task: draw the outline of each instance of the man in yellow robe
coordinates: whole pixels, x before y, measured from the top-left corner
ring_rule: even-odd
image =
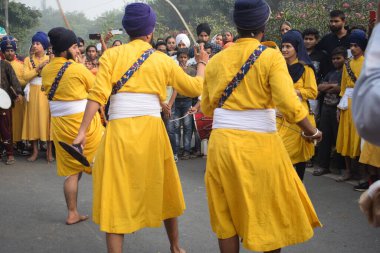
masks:
[[[90,91],[83,121],[74,144],[85,144],[85,133],[93,117],[101,105],[106,103],[110,95],[109,120],[105,133],[98,149],[93,171],[93,190],[94,194],[93,213],[93,221],[100,225],[100,230],[106,232],[108,252],[113,253],[122,253],[124,234],[129,234],[146,227],[158,227],[164,222],[170,244],[171,253],[185,252],[180,248],[177,218],[184,212],[185,204],[180,181],[169,139],[160,113],[161,109],[160,102],[165,101],[167,86],[171,86],[180,93],[186,96],[195,97],[201,95],[204,70],[204,64],[209,58],[202,48],[197,56],[198,62],[198,71],[196,77],[190,77],[169,57],[163,53],[152,49],[151,42],[156,21],[156,14],[149,5],[142,3],[134,3],[126,6],[122,24],[130,37],[131,42],[106,50],[99,61],[100,64],[94,87]]]
[[[72,143],[75,138],[82,120],[87,100],[88,92],[92,88],[94,81],[94,77],[90,71],[83,65],[74,61],[75,57],[79,54],[76,35],[71,31],[61,27],[51,29],[48,35],[53,48],[53,52],[55,56],[47,66],[42,70],[42,84],[48,97],[51,115],[52,138],[54,142],[56,150],[57,168],[57,175],[66,177],[64,184],[64,191],[68,212],[66,224],[71,225],[87,219],[89,217],[80,215],[77,209],[77,204],[78,184],[83,172],[91,174],[91,168],[82,165],[62,149],[58,142]],[[94,158],[95,154],[103,132],[99,115],[92,120],[86,133],[87,143],[84,153],[91,162]]]
[[[9,36],[3,38],[2,46],[1,49],[6,61],[10,63],[13,69],[22,88],[22,89],[26,86],[26,82],[23,77],[24,67],[23,62],[17,59],[16,54],[17,49],[17,45],[15,41],[7,43],[7,38],[12,38]],[[17,144],[19,151],[22,151],[20,144],[22,140],[21,135],[22,137],[23,117],[24,117],[25,103],[24,98],[20,98],[18,102],[17,101],[12,109],[12,128],[13,142]]]
[[[321,225],[305,189],[294,168],[276,128],[276,107],[289,122],[296,123],[302,129],[304,138],[317,141],[321,139],[321,132],[312,126],[307,117],[308,111],[303,107],[294,90],[292,79],[289,75],[285,61],[279,50],[267,47],[260,43],[265,27],[270,15],[270,8],[264,0],[236,0],[234,11],[234,19],[240,39],[233,45],[214,56],[207,65],[201,104],[204,115],[213,116],[213,130],[210,137],[205,178],[212,229],[217,235],[221,252],[239,252],[241,237],[244,247],[252,251],[279,252],[283,247],[304,242],[313,236],[313,228]],[[252,66],[252,58],[257,60]]]

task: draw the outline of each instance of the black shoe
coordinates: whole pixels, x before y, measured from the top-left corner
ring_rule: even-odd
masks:
[[[322,176],[322,175],[331,173],[329,169],[320,168],[316,168],[313,172],[312,175],[315,176]]]
[[[369,182],[363,182],[365,183],[361,183],[356,186],[355,185],[353,189],[356,191],[363,192],[367,190],[368,190],[369,186]]]

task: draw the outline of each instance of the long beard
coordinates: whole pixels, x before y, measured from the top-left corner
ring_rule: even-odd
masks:
[[[69,60],[75,60],[74,56],[73,55],[70,51],[67,51],[67,57],[65,57]]]

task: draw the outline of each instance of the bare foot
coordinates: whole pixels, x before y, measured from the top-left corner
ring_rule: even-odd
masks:
[[[171,253],[186,253],[186,251],[184,249],[180,248],[172,248],[171,246],[170,251],[171,249]]]
[[[48,162],[49,163],[53,162],[55,160],[53,156],[51,150],[50,152],[48,147],[48,150],[46,152],[46,158]]]
[[[33,153],[27,160],[27,161],[32,162],[36,161],[38,158],[38,151],[37,153]]]
[[[90,217],[86,215],[84,216],[82,216],[78,215],[78,216],[67,218],[66,223],[67,225],[71,225],[79,223],[88,219]]]

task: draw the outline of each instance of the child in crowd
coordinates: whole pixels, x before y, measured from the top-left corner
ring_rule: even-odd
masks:
[[[315,176],[320,176],[324,174],[330,173],[330,165],[331,151],[336,142],[338,127],[338,123],[336,119],[337,115],[337,106],[339,102],[340,85],[342,77],[342,73],[345,61],[347,57],[347,50],[343,47],[339,47],[332,51],[332,62],[335,69],[329,72],[322,81],[320,85],[318,86],[319,96],[323,97],[321,108],[320,121],[319,126],[323,134],[323,138],[319,146],[317,158],[317,163],[320,165],[315,167],[313,174]]]

